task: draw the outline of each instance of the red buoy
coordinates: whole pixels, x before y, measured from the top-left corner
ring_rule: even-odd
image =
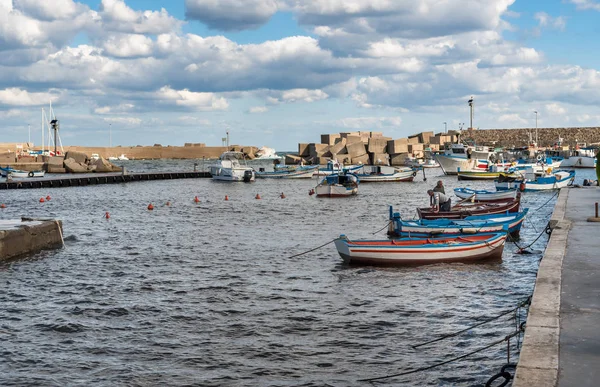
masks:
[[[166,206],[170,206],[171,205],[170,201],[167,201],[166,204]]]
[[[0,208],[4,209],[5,207],[6,209],[6,205],[2,203],[1,205],[0,203]]]
[[[199,198],[197,197],[199,196],[195,196],[194,201],[196,203],[200,202]]]
[[[224,200],[227,201],[229,200],[227,195],[226,195]]]
[[[255,198],[256,199],[261,199],[260,194],[257,194]]]
[[[50,201],[51,199],[52,198],[48,195],[47,197],[46,195],[46,201]]]
[[[110,217],[110,216],[109,212],[105,212],[105,216],[103,216],[107,219],[111,218]]]
[[[41,203],[45,202],[45,200],[43,197],[39,199],[40,204]]]
[[[154,206],[150,203],[147,208],[149,210],[153,210],[154,208]]]
[[[281,199],[282,197],[282,199],[286,198],[285,194],[282,192],[280,196]]]

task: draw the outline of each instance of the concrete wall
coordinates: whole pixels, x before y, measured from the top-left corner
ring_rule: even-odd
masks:
[[[62,246],[62,240],[61,236],[62,230],[62,222],[50,220],[46,221],[16,221],[0,221],[0,261],[35,253],[45,249],[56,248]]]
[[[534,141],[536,128],[522,128],[520,129],[481,129],[469,131],[465,129],[462,133],[462,140],[472,138],[479,144],[495,142],[501,146],[524,146],[528,144],[530,132]],[[573,127],[569,128],[538,128],[539,146],[552,146],[559,138],[563,138],[563,145],[575,145],[576,142],[595,143],[600,142],[600,127]]]

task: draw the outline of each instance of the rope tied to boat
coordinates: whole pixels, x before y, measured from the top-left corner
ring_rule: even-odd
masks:
[[[536,211],[544,207],[555,197],[560,193],[560,190],[559,190],[555,192],[554,195],[543,204],[539,207],[534,210],[535,211]]]
[[[319,249],[332,243],[336,241],[339,238],[334,238],[334,239],[323,244],[319,246],[309,250],[287,257],[287,259],[289,259],[297,257],[308,253]]]
[[[549,222],[548,223],[544,229],[535,239],[535,240],[528,245],[524,247],[521,247],[518,243],[516,239],[512,237],[513,236],[509,233],[508,232],[508,237],[512,243],[514,243],[519,249],[518,253],[522,253],[525,250],[530,247],[539,240],[539,239],[543,234],[547,234],[550,235],[552,231],[552,229]]]

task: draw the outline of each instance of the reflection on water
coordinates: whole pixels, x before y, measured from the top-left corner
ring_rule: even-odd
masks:
[[[507,244],[502,263],[465,265],[447,264],[406,268],[347,267],[342,264],[333,244],[297,257],[292,256],[324,244],[343,233],[352,238],[385,238],[385,229],[374,236],[387,222],[389,204],[402,212],[405,218],[415,216],[415,207],[429,203],[425,191],[441,178],[448,193],[455,187],[491,188],[492,182],[458,182],[455,177],[439,177],[440,170],[427,170],[427,183],[420,174],[414,183],[361,184],[359,195],[345,199],[323,199],[307,195],[317,180],[260,180],[250,184],[217,183],[203,178],[52,189],[3,191],[1,218],[52,217],[63,219],[66,248],[0,265],[0,385],[82,385],[323,386],[361,386],[359,379],[391,374],[440,362],[489,344],[513,330],[514,323],[508,318],[472,330],[463,335],[415,350],[410,346],[462,328],[511,308],[532,293],[538,262],[548,238],[544,235],[532,247],[537,253],[519,256],[513,244]],[[385,385],[475,386],[484,384],[507,361],[504,344],[455,363],[405,377],[381,381]],[[525,194],[522,203],[534,209],[521,234],[523,245],[535,240],[548,220],[555,200],[538,209],[553,193]],[[192,170],[194,161],[128,161],[128,170]],[[39,204],[39,197],[51,195],[52,201]],[[154,212],[146,209],[150,202],[155,206]],[[107,210],[112,218],[102,219]]]

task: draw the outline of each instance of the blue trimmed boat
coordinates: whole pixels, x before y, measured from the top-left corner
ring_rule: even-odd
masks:
[[[530,171],[526,173],[524,179],[514,179],[503,177],[494,181],[496,189],[500,191],[518,188],[522,191],[529,191],[552,190],[563,188],[573,183],[575,176],[575,171],[569,171],[557,170],[549,173],[545,173],[541,176],[536,175]]]
[[[507,229],[511,236],[518,237],[523,223],[528,212],[527,207],[521,212],[514,213],[496,214],[478,215],[468,216],[463,219],[447,219],[447,218],[427,220],[428,219],[410,220],[402,220],[399,212],[393,212],[393,208],[390,205],[390,225],[388,231],[389,237],[427,237],[445,235],[474,234],[494,232],[500,232]]]
[[[456,196],[462,199],[472,199],[473,201],[484,202],[503,201],[512,199],[516,199],[517,194],[518,190],[515,188],[511,190],[495,191],[485,190],[476,190],[468,188],[455,188],[454,192]]]

